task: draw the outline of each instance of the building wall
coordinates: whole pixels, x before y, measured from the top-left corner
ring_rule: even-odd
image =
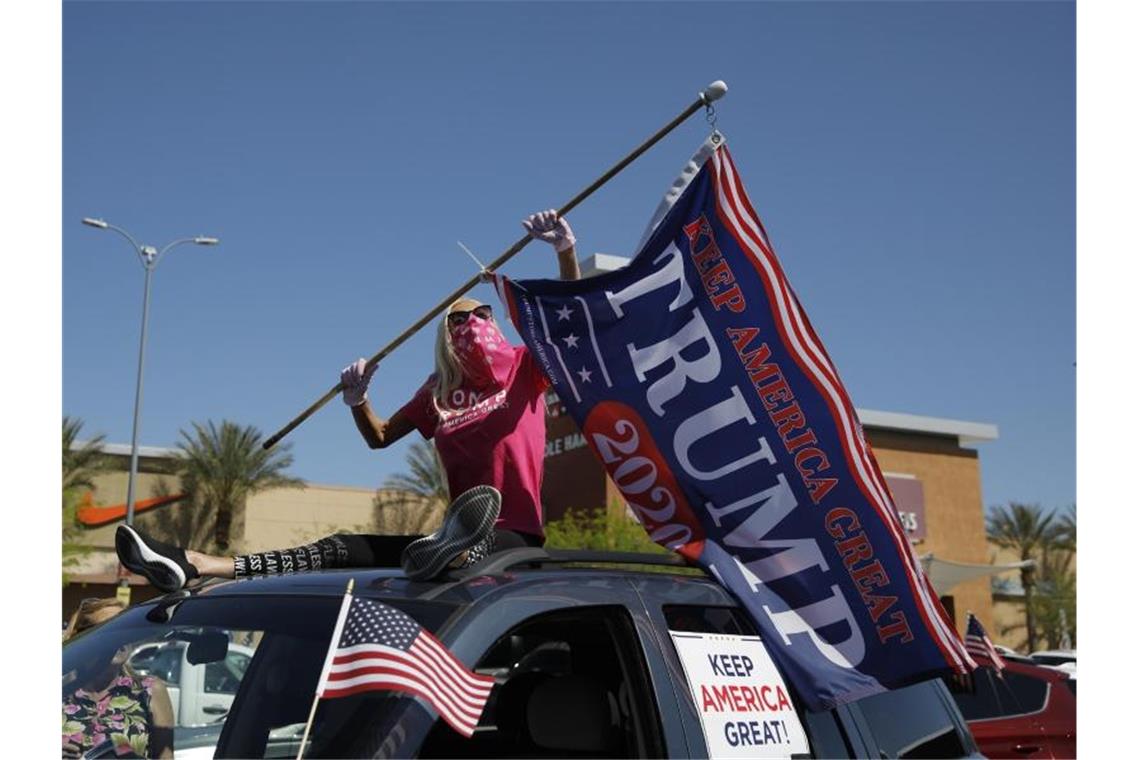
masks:
[[[338,531],[401,534],[431,532],[441,523],[443,506],[395,491],[309,484],[302,488],[269,490],[254,495],[236,516],[231,531],[231,553],[245,553],[303,544]],[[100,526],[81,529],[77,539],[89,549],[66,569],[70,582],[64,587],[62,598],[64,619],[69,616],[82,598],[114,596],[118,580],[118,563],[114,548],[115,529],[123,522],[121,518]],[[136,513],[135,522],[139,529],[164,540],[185,545],[190,525],[200,526],[197,532],[212,530],[212,517],[200,515],[200,507],[184,500]],[[159,458],[141,458],[136,491],[136,503],[179,493],[179,479],[170,473],[170,461]],[[126,505],[129,458],[114,457],[121,470],[98,475],[90,501],[95,506]],[[157,595],[141,577],[129,577],[132,604]],[[378,516],[373,505],[378,496],[386,506]]]
[[[373,499],[377,493],[375,489],[309,484],[298,489],[274,489],[257,493],[248,500],[243,514],[236,515],[231,533],[235,548],[242,551],[260,551],[270,548],[304,543],[339,530],[369,533],[373,528]],[[179,538],[171,533],[171,528],[194,519],[197,506],[186,502],[175,503],[136,513],[136,522],[141,529],[172,540]],[[180,493],[177,477],[159,472],[140,471],[135,502]],[[126,504],[127,472],[111,472],[95,479],[94,503],[101,506]],[[84,529],[81,541],[94,549],[113,550],[115,531],[121,520],[103,526]]]
[[[338,531],[365,533],[373,532],[373,499],[377,491],[370,489],[317,485],[311,485],[298,489],[277,489],[256,494],[247,503],[244,528],[244,540],[246,551],[252,552],[307,543]]]
[[[978,455],[975,450],[961,448],[955,437],[902,433],[871,428],[865,432],[882,472],[913,475],[923,484],[926,536],[913,544],[919,555],[931,552],[937,557],[958,562],[988,563]],[[964,633],[967,612],[971,610],[988,630],[992,627],[992,607],[989,578],[981,578],[957,585],[947,593],[952,596],[957,630]]]

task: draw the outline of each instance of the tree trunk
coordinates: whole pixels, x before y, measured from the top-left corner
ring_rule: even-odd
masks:
[[[1025,596],[1025,609],[1028,653],[1035,651],[1037,638],[1036,625],[1036,617],[1033,597],[1034,581],[1032,568],[1024,568],[1021,572],[1023,589]]]
[[[233,505],[223,502],[218,505],[215,522],[214,539],[218,551],[223,553],[228,550],[230,543],[230,534],[233,517]]]

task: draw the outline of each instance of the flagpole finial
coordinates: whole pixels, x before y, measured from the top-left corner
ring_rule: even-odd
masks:
[[[353,592],[355,579],[354,578],[350,578],[347,585],[346,593],[350,594]]]
[[[719,99],[724,96],[728,89],[726,83],[722,80],[716,80],[708,85],[700,94],[701,100],[707,105]]]

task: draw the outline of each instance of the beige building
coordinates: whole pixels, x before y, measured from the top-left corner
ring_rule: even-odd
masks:
[[[392,491],[309,483],[302,488],[270,490],[251,496],[244,511],[234,516],[230,553],[246,553],[306,543],[336,531],[363,532],[417,533],[430,531],[438,524],[442,511]],[[82,526],[79,541],[89,550],[65,570],[69,580],[63,590],[63,611],[66,618],[82,598],[115,595],[120,573],[114,550],[114,532],[125,516],[130,446],[109,443],[102,448],[119,469],[95,478],[96,491],[86,494],[77,514]],[[177,449],[140,447],[135,520],[139,528],[157,537],[189,546],[199,546],[212,534],[213,522],[179,492],[179,483],[172,466]],[[139,576],[128,576],[132,603],[157,595]],[[378,511],[374,502],[378,499],[387,506]]]
[[[988,564],[978,451],[969,445],[996,440],[997,428],[990,425],[858,409],[867,437],[907,525],[909,518],[904,490],[912,480],[921,486],[924,531],[919,535],[912,533],[912,542],[918,555],[960,564]],[[989,577],[985,576],[951,585],[952,580],[942,581],[928,563],[928,572],[947,609],[953,615],[958,632],[964,632],[967,612],[973,612],[987,629],[992,625],[992,606]]]

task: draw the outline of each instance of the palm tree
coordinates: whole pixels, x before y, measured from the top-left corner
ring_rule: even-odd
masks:
[[[1047,555],[1043,555],[1034,602],[1035,620],[1040,633],[1050,648],[1059,648],[1067,633],[1070,644],[1076,637],[1076,575],[1070,569],[1072,555],[1064,551],[1056,550]]]
[[[391,476],[385,482],[386,487],[411,492],[421,497],[446,504],[450,502],[450,498],[446,475],[437,451],[433,445],[418,441],[411,445],[405,459],[410,472]]]
[[[96,436],[77,448],[76,443],[83,424],[82,420],[65,415],[62,421],[62,486],[65,495],[82,488],[95,489],[93,479],[99,474],[112,468],[110,462],[102,452],[102,448],[105,436],[101,434]]]
[[[1075,553],[1077,540],[1076,509],[1075,504],[1068,507],[1063,514],[1056,518],[1052,534],[1052,542],[1056,548]]]
[[[64,415],[62,422],[62,560],[65,568],[74,564],[77,558],[89,549],[76,539],[80,531],[76,517],[81,490],[94,490],[94,478],[99,474],[114,469],[111,462],[102,452],[104,435],[98,435],[86,442],[81,446],[75,446],[83,425],[82,420]],[[67,573],[63,574],[63,582],[67,583]]]
[[[986,520],[987,538],[997,546],[1015,550],[1021,560],[1037,560],[1036,553],[1047,551],[1052,539],[1053,515],[1044,513],[1039,505],[1030,505],[1011,502],[1006,506],[994,508]],[[1025,596],[1026,632],[1029,651],[1036,649],[1037,635],[1033,594],[1035,582],[1035,567],[1031,565],[1020,569],[1022,586]]]
[[[1076,613],[1076,578],[1073,566],[1077,544],[1076,510],[1075,503],[1062,513],[1054,513],[1054,521],[1049,530],[1046,542],[1042,547],[1036,611],[1036,620],[1041,623],[1050,648],[1057,648],[1066,637],[1071,642],[1075,635]]]
[[[219,427],[209,420],[205,425],[193,422],[193,434],[180,430],[183,439],[178,445],[181,454],[178,469],[183,491],[208,508],[215,510],[214,542],[218,551],[224,552],[229,548],[231,527],[235,513],[243,509],[247,498],[266,489],[302,487],[305,481],[285,474],[286,469],[294,463],[287,444],[270,451],[263,450],[261,433],[252,426],[244,427],[224,419]]]
[[[421,534],[427,532],[440,521],[443,512],[450,500],[447,478],[434,445],[417,440],[410,448],[405,458],[409,471],[386,478],[384,486],[387,490],[378,490],[373,500],[374,523],[381,532],[393,534]]]

